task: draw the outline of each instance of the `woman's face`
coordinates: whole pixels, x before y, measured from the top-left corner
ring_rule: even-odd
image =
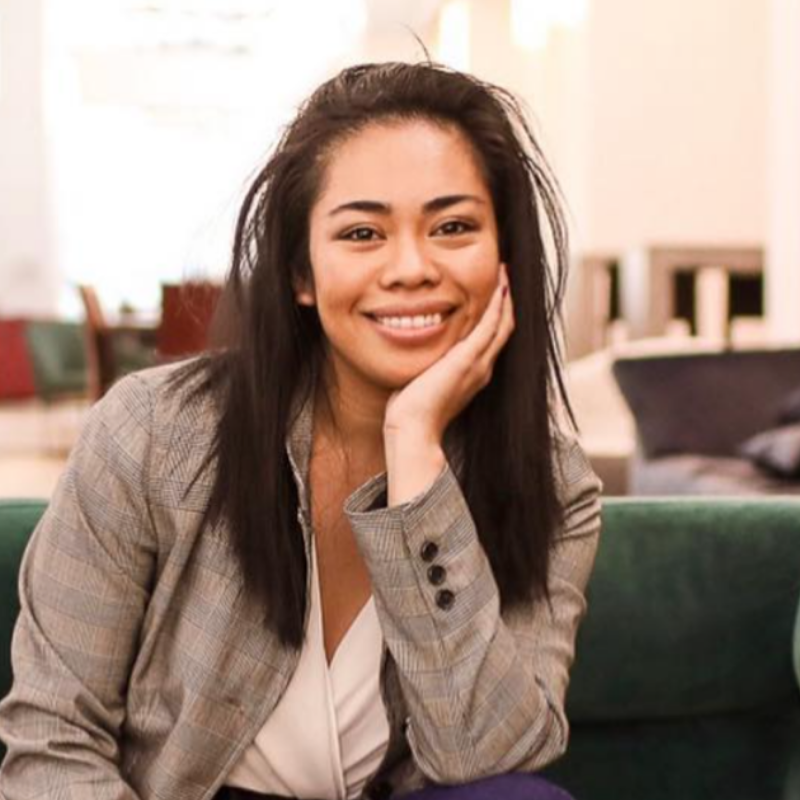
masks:
[[[321,193],[310,214],[310,256],[314,285],[298,287],[297,302],[316,306],[328,344],[328,358],[340,385],[386,393],[399,389],[430,366],[473,329],[485,309],[498,280],[499,252],[495,213],[489,190],[469,143],[460,131],[423,121],[372,124],[346,140],[330,156],[323,177]]]

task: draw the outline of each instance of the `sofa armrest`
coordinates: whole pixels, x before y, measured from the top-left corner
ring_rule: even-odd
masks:
[[[587,590],[588,615],[579,633],[567,708],[570,721],[637,720],[773,708],[800,702],[800,696],[792,664],[792,640],[800,594],[800,499],[667,498],[663,499],[606,499],[603,508],[603,529],[595,569]],[[800,661],[800,645],[795,640],[795,658]]]

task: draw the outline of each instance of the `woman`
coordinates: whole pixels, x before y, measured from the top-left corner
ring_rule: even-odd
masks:
[[[599,527],[598,483],[578,446],[556,428],[556,406],[562,396],[555,323],[566,261],[564,232],[537,147],[513,101],[502,91],[436,65],[382,64],[349,68],[319,88],[301,109],[246,197],[237,228],[228,298],[231,327],[229,346],[200,360],[144,372],[124,380],[94,409],[51,504],[28,549],[20,578],[22,610],[14,641],[15,686],[0,708],[0,732],[9,749],[0,779],[2,797],[193,798],[383,798],[421,789],[420,797],[549,799],[565,793],[530,774],[559,756],[568,744],[564,698]],[[557,279],[551,282],[539,211],[554,236]]]

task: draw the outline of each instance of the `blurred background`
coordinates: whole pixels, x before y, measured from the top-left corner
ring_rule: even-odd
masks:
[[[367,60],[419,60],[426,55],[509,88],[522,100],[563,191],[571,231],[573,266],[567,301],[565,337],[569,382],[585,441],[612,494],[631,491],[630,470],[642,451],[641,428],[613,373],[616,360],[683,355],[792,351],[800,342],[800,0],[326,0],[0,0],[0,495],[48,495],[88,408],[123,372],[201,351],[228,260],[235,214],[248,181],[307,92],[342,67]]]

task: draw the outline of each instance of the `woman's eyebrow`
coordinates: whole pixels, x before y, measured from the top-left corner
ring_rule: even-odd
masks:
[[[485,204],[485,200],[478,196],[467,194],[460,194],[456,195],[451,195],[435,198],[427,202],[423,206],[423,212],[429,213],[443,210],[453,205],[469,201],[475,202],[481,204]]]
[[[340,213],[351,210],[382,214],[385,215],[391,213],[391,206],[388,204],[370,200],[358,200],[346,203],[339,206],[330,211],[328,216],[334,216]]]
[[[389,204],[372,200],[356,200],[338,206],[328,213],[330,217],[346,211],[359,211],[387,215],[391,213],[393,207]],[[478,196],[467,194],[457,194],[438,197],[426,202],[423,206],[423,212],[427,214],[445,209],[453,205],[467,201],[485,204],[485,200]]]

